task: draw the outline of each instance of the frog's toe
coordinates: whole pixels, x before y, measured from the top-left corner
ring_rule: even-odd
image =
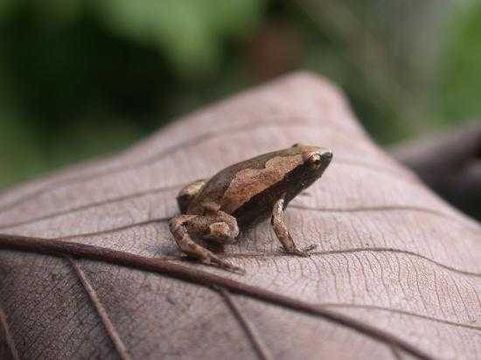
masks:
[[[311,253],[317,246],[316,244],[312,244],[302,249],[296,249],[298,248],[291,250],[285,250],[288,254],[296,256],[304,257],[308,257],[312,254]]]
[[[217,257],[213,257],[215,258],[211,258],[211,264],[215,265],[220,268],[228,271],[242,275],[246,273],[244,269],[240,267],[234,265]]]
[[[317,244],[312,244],[308,246],[301,250],[304,253],[308,253],[306,254],[310,255],[308,254],[317,248]]]

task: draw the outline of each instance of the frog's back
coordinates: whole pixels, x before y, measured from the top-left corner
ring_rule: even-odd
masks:
[[[271,209],[267,207],[271,206],[271,201],[263,201],[264,194],[268,192],[272,186],[282,180],[286,172],[299,164],[300,158],[291,155],[289,151],[283,150],[280,151],[264,154],[255,158],[230,166],[213,176],[206,184],[200,193],[193,201],[188,210],[189,214],[200,214],[204,212],[205,204],[213,204],[219,206],[221,210],[229,214],[239,215],[243,215],[242,208],[256,206],[252,203],[258,202],[260,207],[256,212],[258,217],[263,217],[261,213],[265,212],[268,214]],[[266,209],[263,209],[262,203],[265,205]]]
[[[255,158],[232,165],[222,170],[213,176],[204,186],[202,190],[196,198],[194,198],[188,209],[188,214],[200,214],[204,212],[204,204],[209,203],[214,203],[220,206],[221,210],[231,214],[231,210],[232,206],[228,206],[226,203],[225,195],[230,193],[239,191],[239,183],[234,181],[240,173],[248,169],[259,169],[263,168],[270,154],[265,154]]]

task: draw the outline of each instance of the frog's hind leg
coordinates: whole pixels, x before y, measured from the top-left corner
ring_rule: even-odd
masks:
[[[312,245],[302,250],[298,249],[294,242],[286,224],[284,216],[284,206],[285,202],[284,198],[280,198],[275,204],[273,208],[271,222],[275,233],[277,237],[283,246],[286,253],[299,256],[308,256],[310,251],[314,249],[317,245]]]
[[[239,231],[235,219],[229,215],[224,213],[214,216],[190,215],[180,215],[170,220],[169,224],[170,230],[173,235],[176,242],[180,249],[185,253],[198,259],[205,264],[212,264],[226,270],[238,273],[244,273],[243,269],[237,267],[222,259],[206,248],[196,243],[191,237],[191,233],[209,240],[219,242],[227,241],[236,237]],[[233,219],[226,219],[226,216]]]
[[[195,197],[203,188],[207,181],[206,179],[201,179],[187,185],[181,189],[177,196],[177,202],[180,210],[182,214],[185,214],[191,202]]]

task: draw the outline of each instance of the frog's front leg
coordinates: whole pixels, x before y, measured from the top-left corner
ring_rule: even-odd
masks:
[[[187,185],[181,189],[177,196],[177,201],[181,214],[185,214],[191,202],[195,197],[203,188],[207,181],[206,179],[201,179]]]
[[[222,259],[209,250],[195,242],[192,238],[201,238],[207,241],[213,241],[217,243],[224,243],[232,240],[238,236],[239,230],[235,218],[221,211],[209,215],[180,215],[171,219],[169,223],[170,230],[173,235],[178,246],[186,254],[197,258],[202,262],[206,264],[212,264],[229,271],[244,273],[243,269],[237,267]]]
[[[275,233],[277,237],[283,246],[285,251],[287,253],[299,256],[309,256],[309,251],[313,250],[317,245],[311,245],[306,248],[302,250],[298,249],[293,240],[290,234],[285,221],[284,214],[284,206],[285,202],[284,198],[280,198],[274,205],[272,214],[271,223],[273,227]]]

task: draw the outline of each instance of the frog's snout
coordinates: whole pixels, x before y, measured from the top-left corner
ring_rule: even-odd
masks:
[[[327,149],[323,150],[319,150],[321,158],[325,160],[324,161],[328,163],[332,160],[333,156],[333,154],[331,150]]]

